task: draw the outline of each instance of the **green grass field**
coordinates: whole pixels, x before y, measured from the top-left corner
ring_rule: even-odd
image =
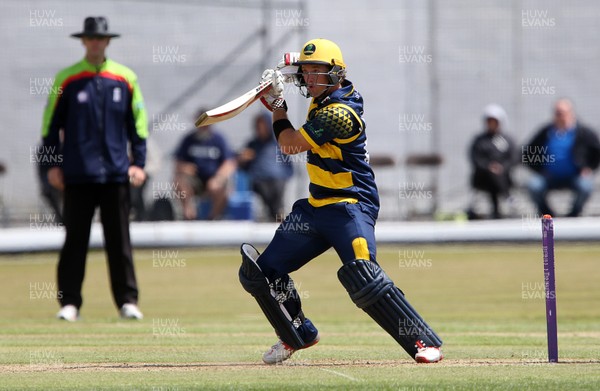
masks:
[[[155,390],[219,389],[294,390],[597,390],[600,383],[600,245],[558,243],[556,253],[560,364],[547,364],[541,245],[414,245],[379,247],[379,262],[444,341],[445,360],[438,364],[418,365],[363,312],[354,306],[335,275],[340,264],[336,254],[329,251],[293,275],[306,313],[320,329],[321,343],[297,354],[281,366],[262,365],[261,353],[275,342],[275,336],[252,298],[240,287],[237,276],[240,260],[237,249],[159,250],[139,250],[135,253],[144,321],[119,321],[109,290],[103,252],[92,252],[88,259],[81,321],[72,324],[53,319],[57,310],[55,276],[56,254],[0,255],[0,389]]]

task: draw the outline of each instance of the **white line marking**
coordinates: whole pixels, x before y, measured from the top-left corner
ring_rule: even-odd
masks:
[[[358,381],[360,380],[353,377],[336,371],[323,368],[318,368],[324,371],[349,379],[353,381]]]

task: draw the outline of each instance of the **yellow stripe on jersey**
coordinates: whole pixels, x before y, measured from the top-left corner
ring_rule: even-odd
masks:
[[[314,207],[321,207],[327,205],[344,202],[354,204],[358,202],[358,200],[354,198],[336,197],[331,197],[319,199],[314,198],[312,195],[309,195],[309,199],[308,200],[310,205]]]
[[[329,171],[324,170],[317,166],[309,163],[307,163],[307,169],[310,180],[310,182],[316,185],[331,189],[342,189],[347,188],[353,186],[352,172],[344,172],[335,174]]]
[[[360,237],[356,238],[352,241],[352,245],[356,259],[370,260],[370,255],[368,247],[368,243],[364,237]]]
[[[340,144],[344,144],[349,143],[353,141],[359,137],[362,131],[361,129],[361,132],[360,132],[354,136],[353,136],[350,138],[345,139],[335,138],[332,140]]]
[[[312,139],[302,127],[299,130],[299,131],[307,142],[314,148],[318,148],[319,146],[319,145],[315,143]]]
[[[319,147],[313,149],[312,152],[319,155],[322,158],[328,158],[343,161],[343,157],[341,149],[339,147],[329,143],[325,143]]]

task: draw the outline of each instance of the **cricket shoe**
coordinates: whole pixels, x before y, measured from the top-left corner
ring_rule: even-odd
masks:
[[[415,361],[418,363],[435,363],[441,361],[443,358],[443,354],[441,348],[437,347],[425,347],[419,340],[417,343],[417,352],[415,355]]]
[[[124,319],[132,319],[139,320],[143,319],[143,315],[141,311],[139,309],[137,305],[130,303],[126,303],[121,307],[120,312],[120,317]]]
[[[78,320],[79,318],[79,312],[76,306],[68,304],[68,305],[63,306],[59,311],[56,316],[59,319],[65,320],[70,322],[74,322]]]
[[[279,340],[276,344],[271,347],[268,351],[264,353],[263,358],[264,363],[272,365],[273,364],[277,364],[289,359],[296,350],[285,343],[283,341]],[[318,334],[315,339],[309,343],[303,346],[301,349],[305,349],[318,343],[320,339]]]

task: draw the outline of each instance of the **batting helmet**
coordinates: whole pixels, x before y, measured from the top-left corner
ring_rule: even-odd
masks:
[[[301,87],[306,85],[301,75],[302,71],[302,65],[314,64],[321,65],[327,65],[331,67],[328,73],[330,81],[330,85],[335,85],[341,82],[344,78],[346,74],[346,68],[340,48],[332,41],[320,38],[318,39],[313,39],[305,43],[299,57],[298,61],[294,62],[293,65],[299,66],[298,72],[297,85]]]

